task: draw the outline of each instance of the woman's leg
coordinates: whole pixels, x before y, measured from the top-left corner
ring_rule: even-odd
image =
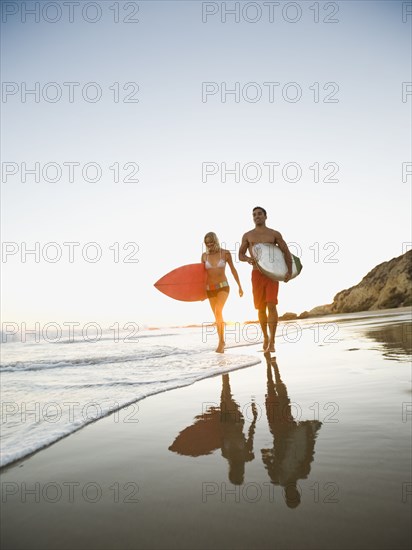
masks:
[[[214,312],[216,321],[219,340],[218,349],[217,347],[216,352],[223,353],[225,341],[224,340],[224,330],[223,309],[226,301],[228,297],[228,292],[222,290],[217,293]]]
[[[209,301],[213,314],[214,315],[216,324],[217,324],[216,313],[215,314],[217,300],[217,296],[210,297],[209,295]]]

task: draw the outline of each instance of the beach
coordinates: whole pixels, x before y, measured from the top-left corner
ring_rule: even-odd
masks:
[[[269,357],[260,352],[261,344],[252,344],[240,350],[257,364],[199,380],[190,385],[151,395],[92,423],[32,455],[2,469],[2,545],[4,549],[221,549],[242,548],[271,549],[402,549],[411,547],[411,436],[412,416],[410,359],[411,347],[410,308],[307,320],[303,331],[296,322],[276,342],[276,353]],[[239,354],[239,348],[232,348],[224,355]]]

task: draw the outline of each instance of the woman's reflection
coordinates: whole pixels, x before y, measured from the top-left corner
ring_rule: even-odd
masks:
[[[188,456],[199,456],[209,454],[220,447],[222,455],[229,463],[229,480],[234,484],[240,485],[244,482],[245,463],[254,460],[253,447],[253,439],[257,417],[256,404],[252,403],[251,408],[253,418],[246,437],[243,432],[245,420],[238,404],[232,397],[228,373],[222,376],[222,387],[220,403],[220,407],[212,407],[206,412],[196,417],[196,422],[182,431],[168,449],[174,452]]]
[[[285,384],[282,382],[276,361],[267,359],[267,392],[265,401],[267,418],[270,431],[273,437],[273,447],[269,449],[261,449],[262,459],[272,483],[283,487],[287,506],[291,508],[297,507],[300,503],[300,492],[297,486],[297,481],[308,477],[313,459],[316,435],[321,426],[321,422],[315,420],[309,421],[296,422],[292,414],[290,401]],[[272,366],[275,374],[275,382],[272,375]]]

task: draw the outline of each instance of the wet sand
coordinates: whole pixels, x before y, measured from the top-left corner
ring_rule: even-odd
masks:
[[[2,471],[2,548],[7,549],[325,549],[402,549],[411,547],[411,506],[412,500],[411,455],[412,412],[410,363],[411,327],[402,312],[388,313],[325,325],[309,327],[277,343],[276,361],[259,354],[261,364],[151,397],[95,423]],[[252,346],[241,351],[256,354],[260,346]]]

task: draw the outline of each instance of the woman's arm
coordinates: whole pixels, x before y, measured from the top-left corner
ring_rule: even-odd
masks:
[[[239,288],[239,294],[241,298],[243,296],[243,292],[238,274],[238,273],[233,263],[232,255],[229,251],[225,250],[225,258],[231,270],[233,276]]]

